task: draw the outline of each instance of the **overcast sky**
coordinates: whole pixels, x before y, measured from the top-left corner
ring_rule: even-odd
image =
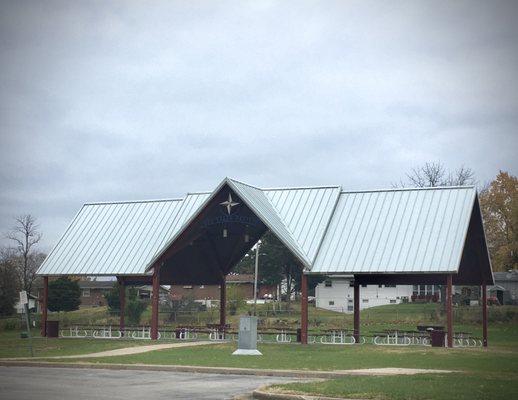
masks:
[[[40,249],[50,250],[83,202],[96,201],[181,197],[187,191],[212,190],[225,175],[259,186],[339,184],[348,189],[384,188],[404,177],[408,170],[427,161],[442,161],[447,168],[472,167],[480,183],[489,181],[502,169],[518,174],[518,2],[432,1],[385,2],[347,1],[278,2],[154,1],[12,1],[0,1],[0,232],[7,232],[17,214],[31,213],[38,218],[45,238]]]

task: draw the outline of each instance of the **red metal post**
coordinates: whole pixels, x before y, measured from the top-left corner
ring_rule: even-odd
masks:
[[[483,325],[483,346],[486,347],[488,346],[488,319],[487,298],[487,288],[486,283],[482,283],[482,309],[483,317],[482,315]]]
[[[452,299],[453,293],[452,280],[452,276],[451,274],[447,276],[446,298],[447,318],[447,346],[451,348],[453,345],[453,308]]]
[[[40,328],[41,336],[46,336],[47,315],[48,307],[48,276],[44,276],[43,279],[43,291],[41,305],[41,319]]]
[[[301,283],[301,344],[307,345],[308,341],[308,277],[302,272]]]
[[[159,268],[155,267],[154,269],[152,283],[153,283],[152,288],[152,304],[151,327],[151,332],[150,332],[152,340],[158,340],[158,323],[159,301]]]
[[[354,284],[354,336],[356,343],[360,343],[360,286],[359,282],[355,279]]]
[[[224,275],[223,277],[220,284],[220,326],[223,330],[226,324],[226,278]]]
[[[119,293],[120,313],[119,328],[121,332],[122,336],[124,336],[125,326],[125,284],[123,278],[118,278],[119,284]]]

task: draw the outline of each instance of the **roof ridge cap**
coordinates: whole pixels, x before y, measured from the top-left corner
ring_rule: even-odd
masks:
[[[342,185],[318,185],[314,186],[299,186],[277,187],[263,188],[260,190],[266,191],[270,191],[291,190],[301,190],[322,189],[341,189]]]
[[[239,180],[227,177],[226,180],[229,181],[240,184],[262,191],[263,189],[260,188],[256,186],[254,186],[250,184],[243,182]]]
[[[465,189],[476,189],[476,185],[466,185],[462,186],[456,185],[458,186],[447,186],[425,187],[419,187],[411,188],[413,187],[403,188],[397,188],[375,189],[348,190],[342,190],[340,194],[366,193],[381,192],[385,192],[408,191],[421,191],[442,190]]]
[[[168,199],[160,199],[138,200],[129,200],[113,201],[109,201],[89,202],[83,203],[83,206],[96,205],[100,205],[121,204],[131,204],[142,203],[163,202],[182,201],[186,198],[170,198]]]

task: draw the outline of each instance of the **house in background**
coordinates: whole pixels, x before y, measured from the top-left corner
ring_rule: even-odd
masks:
[[[494,272],[494,277],[495,285],[488,287],[489,296],[497,299],[500,305],[507,305],[518,304],[518,270],[512,270],[505,272]]]
[[[79,280],[78,282],[80,289],[80,307],[98,307],[107,305],[104,295],[110,291],[113,287],[115,281],[105,280]],[[43,286],[41,281],[36,281],[34,287],[37,294],[37,298],[43,298]]]
[[[80,288],[80,308],[91,307],[107,306],[105,295],[112,290],[115,283],[115,280],[79,280],[77,282]],[[150,285],[141,285],[133,287],[137,290],[137,294],[139,298],[145,300],[151,298],[152,288]],[[160,289],[160,301],[163,302],[170,300],[168,288],[161,286]],[[37,291],[37,296],[32,296],[36,299],[42,297],[42,287],[40,282],[38,282],[35,287]]]
[[[432,301],[438,301],[440,297],[440,291],[438,286],[434,285],[383,285],[362,285],[360,293],[361,297],[360,302],[360,309],[365,309],[370,307],[414,301],[415,302],[421,301],[425,302]],[[315,297],[316,307],[339,312],[352,313],[354,306],[354,288],[352,276],[331,276],[323,282],[318,284],[315,289]]]
[[[106,301],[105,296],[113,287],[114,283],[113,281],[98,281],[82,280],[78,282],[81,292],[81,296],[80,298],[81,302],[80,307],[95,307],[108,305]]]
[[[171,298],[174,300],[180,300],[184,298],[191,298],[195,301],[205,303],[209,308],[212,302],[219,303],[220,297],[220,285],[171,285]],[[226,277],[227,293],[233,284],[239,292],[241,297],[245,300],[253,299],[254,295],[254,274],[228,274]],[[268,298],[272,299],[277,297],[277,285],[258,285],[258,299]]]

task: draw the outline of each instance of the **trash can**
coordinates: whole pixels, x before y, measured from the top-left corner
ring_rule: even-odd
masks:
[[[46,326],[46,336],[50,338],[55,338],[59,337],[59,321],[47,321]]]
[[[445,331],[439,330],[432,330],[430,331],[431,345],[433,347],[444,347],[445,345],[445,335],[446,335]]]
[[[302,339],[302,332],[301,328],[297,328],[297,342],[300,343],[301,343]]]

